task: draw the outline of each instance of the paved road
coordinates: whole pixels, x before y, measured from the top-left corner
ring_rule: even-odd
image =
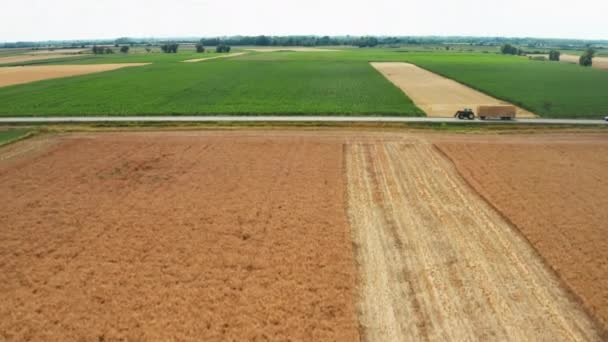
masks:
[[[567,125],[599,125],[608,124],[605,120],[571,119],[523,119],[502,121],[498,120],[460,120],[453,118],[404,117],[366,117],[332,116],[114,116],[110,117],[104,116],[80,116],[76,117],[6,117],[0,118],[0,123],[89,123],[112,122],[165,122],[169,123],[184,122],[314,122],[351,123],[361,122],[366,123],[453,123],[494,124],[539,124],[544,125],[548,124]]]

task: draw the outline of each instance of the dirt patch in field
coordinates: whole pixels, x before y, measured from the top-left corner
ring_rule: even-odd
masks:
[[[236,53],[228,54],[212,57],[201,58],[195,59],[191,59],[182,61],[182,62],[191,63],[198,62],[215,59],[222,58],[226,58],[235,57],[246,54],[246,52],[239,52],[241,53]]]
[[[411,64],[398,62],[375,62],[370,64],[380,72],[390,81],[403,91],[413,100],[416,105],[420,108],[430,117],[452,117],[456,111],[465,108],[471,108],[475,111],[478,105],[502,105],[510,103],[499,100],[454,81]],[[517,117],[528,118],[536,117],[536,115],[521,108],[517,108]]]
[[[453,160],[459,171],[471,185],[475,189],[515,225],[571,290],[580,298],[587,308],[608,327],[608,180],[606,176],[608,169],[608,138],[604,135],[589,139],[577,139],[555,140],[526,138],[497,141],[458,143],[441,143],[437,146]]]
[[[359,311],[362,337],[367,341],[476,340],[600,340],[599,333],[593,322],[576,302],[560,286],[558,278],[547,268],[527,241],[495,211],[470,189],[452,165],[425,140],[409,140],[354,143],[347,148],[349,210],[357,258],[359,262],[360,292]]]
[[[315,48],[305,47],[274,47],[270,48],[251,48],[245,49],[249,51],[262,52],[275,52],[282,51],[303,52],[333,52],[340,51],[342,50],[330,49]]]
[[[32,153],[15,153],[25,141],[8,146],[12,156],[0,161],[0,190],[3,200],[0,227],[0,339],[17,341],[126,340],[156,340],[235,341],[251,340],[358,341],[354,298],[355,268],[345,207],[343,173],[343,144],[314,137],[211,135],[195,133],[69,135]]]
[[[14,56],[0,57],[0,64],[9,64],[26,62],[51,59],[66,58],[80,56],[76,54],[71,55],[67,54],[34,54],[32,55],[18,55]]]
[[[67,77],[95,73],[109,71],[127,67],[147,65],[151,63],[124,63],[120,64],[102,64],[80,65],[56,65],[34,66],[4,67],[0,68],[0,87],[33,82],[42,80]]]
[[[592,67],[599,69],[608,70],[608,57],[594,57],[592,62]],[[580,56],[565,54],[561,54],[560,57],[560,61],[562,62],[578,64]]]

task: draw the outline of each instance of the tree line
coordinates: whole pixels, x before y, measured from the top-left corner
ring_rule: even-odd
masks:
[[[261,46],[323,46],[336,45],[369,46],[382,45],[426,45],[449,44],[484,46],[500,46],[506,43],[527,48],[527,49],[553,47],[561,50],[585,48],[589,46],[595,49],[608,49],[608,40],[589,40],[530,38],[485,37],[451,36],[446,37],[438,36],[313,36],[307,35],[281,36],[257,35],[259,36],[236,36],[204,38],[203,46],[216,46],[220,43],[232,46],[252,45]],[[52,47],[57,48],[75,48],[96,45],[139,45],[152,44],[157,45],[169,42],[186,43],[197,43],[199,38],[136,38],[122,37],[117,39],[97,40],[70,40],[27,42],[10,42],[0,43],[0,48],[26,48],[39,49]]]
[[[589,46],[579,58],[579,65],[584,66],[592,66],[595,54],[595,50]],[[508,43],[502,45],[500,49],[502,54],[517,55],[526,55],[527,52]],[[549,50],[549,61],[560,61],[561,52],[557,50]],[[544,59],[544,56],[539,58]]]

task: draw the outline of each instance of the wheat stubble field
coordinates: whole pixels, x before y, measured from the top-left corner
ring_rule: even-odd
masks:
[[[446,142],[437,146],[451,159],[467,181],[518,228],[556,272],[582,300],[591,311],[603,320],[604,324],[608,323],[608,201],[608,180],[606,174],[608,167],[608,139],[602,135],[575,138],[566,136],[534,139],[523,137],[500,142],[467,141],[466,145]]]
[[[596,317],[550,267],[512,220],[476,192],[453,164],[434,144],[453,143],[468,139],[456,134],[329,130],[238,130],[234,131],[85,133],[43,136],[0,147],[0,189],[5,199],[0,221],[0,326],[0,337],[5,340],[313,340],[317,341],[440,340],[600,340],[606,336]],[[483,135],[483,139],[500,142],[517,136]],[[568,139],[598,140],[603,139],[574,134]],[[547,226],[541,239],[551,240],[552,228]],[[538,136],[550,142],[551,136]]]

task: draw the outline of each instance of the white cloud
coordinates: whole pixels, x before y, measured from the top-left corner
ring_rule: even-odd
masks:
[[[608,27],[603,17],[608,11],[608,0],[590,0],[584,3],[537,0],[533,1],[515,0],[465,0],[457,1],[435,0],[286,0],[175,0],[171,1],[157,0],[1,0],[0,11],[0,41],[63,39],[113,38],[122,36],[141,37],[244,35],[268,34],[273,35],[305,34],[354,35],[451,35],[545,37],[608,39]]]

